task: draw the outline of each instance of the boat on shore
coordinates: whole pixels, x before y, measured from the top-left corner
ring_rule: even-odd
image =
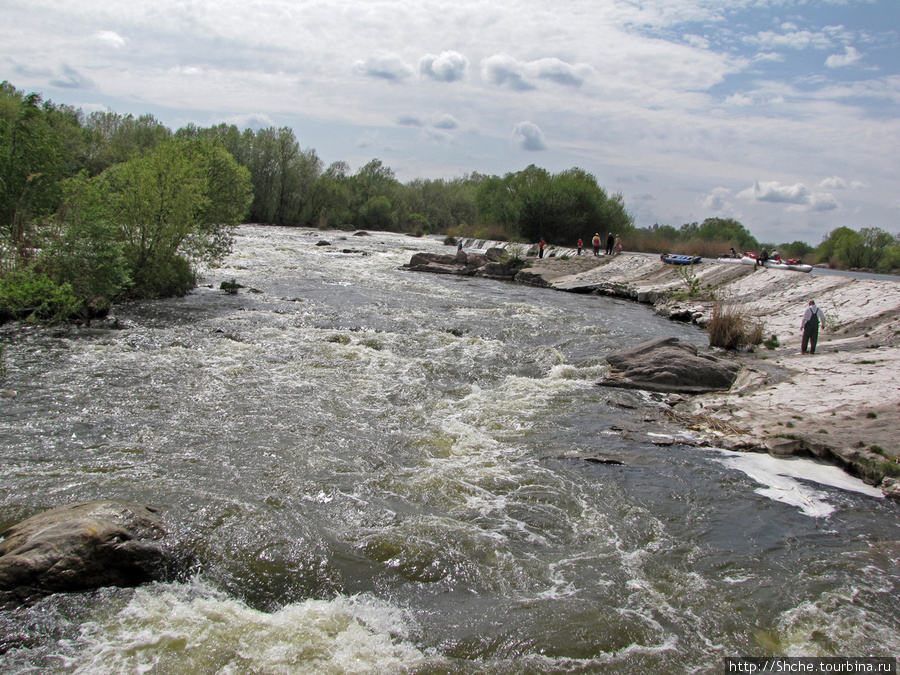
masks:
[[[783,260],[768,260],[764,262],[760,262],[754,254],[748,253],[739,258],[735,258],[730,256],[724,256],[718,259],[719,262],[737,263],[756,266],[759,265],[772,269],[777,269],[795,271],[807,273],[811,272],[813,268],[812,265],[802,263],[802,261],[793,259]]]
[[[811,272],[813,268],[812,265],[804,264],[799,261],[795,262],[787,261],[779,261],[769,260],[764,263],[764,266],[771,269],[778,269],[795,271],[807,273]]]
[[[675,265],[691,265],[700,263],[702,260],[702,256],[696,256],[676,254],[662,254],[660,257],[663,262]]]

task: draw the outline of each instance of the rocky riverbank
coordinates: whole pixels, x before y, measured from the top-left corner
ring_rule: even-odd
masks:
[[[726,262],[705,261],[686,271],[664,263],[654,256],[626,253],[612,258],[557,248],[543,258],[526,256],[524,269],[485,275],[572,292],[618,296],[649,304],[662,315],[704,326],[712,315],[713,294],[747,315],[761,319],[771,348],[758,346],[751,352],[726,354],[744,367],[730,391],[671,399],[671,418],[700,432],[703,441],[732,449],[769,452],[778,455],[811,455],[839,465],[895,497],[900,497],[900,446],[897,441],[900,418],[900,284],[892,280],[872,280],[769,269]],[[816,355],[800,354],[800,319],[809,299],[814,299],[826,316]],[[477,273],[477,260],[468,261],[492,248],[490,242],[466,242],[469,251],[458,255],[454,264],[465,264],[469,273]],[[690,286],[698,292],[689,297]]]

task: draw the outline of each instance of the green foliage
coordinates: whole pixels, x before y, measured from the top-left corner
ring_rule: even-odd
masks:
[[[675,266],[676,273],[685,285],[685,290],[682,297],[696,297],[701,292],[701,281],[695,272],[693,262],[688,266]]]
[[[894,248],[900,246],[900,240],[879,228],[862,228],[858,232],[846,227],[842,227],[831,231],[816,250],[816,262],[825,262],[834,267],[845,269],[871,269],[881,271],[890,271],[900,259],[900,255],[895,257]]]
[[[699,254],[708,257],[716,257],[728,253],[732,246],[739,252],[759,249],[759,243],[741,223],[733,219],[719,218],[709,218],[700,223],[695,222],[684,224],[678,229],[668,225],[655,225],[649,228],[638,230],[633,237],[637,250],[659,253]]]
[[[23,95],[5,81],[0,86],[0,98],[3,114],[0,118],[0,232],[19,249],[32,245],[30,225],[32,217],[53,212],[59,199],[59,180],[63,177],[67,164],[63,135],[56,130],[69,122],[69,118],[63,115],[51,104],[42,105],[41,97],[37,94]]]
[[[154,150],[159,144],[172,139],[172,132],[151,115],[143,115],[136,118],[131,115],[122,115],[109,111],[98,111],[90,114],[84,119],[83,130],[85,141],[85,150],[84,167],[95,177],[111,166],[145,155]]]
[[[184,293],[193,282],[192,263],[216,264],[229,252],[233,230],[250,203],[250,175],[219,145],[203,141],[173,141],[162,144],[146,156],[133,159],[108,170],[102,177],[109,217],[120,230],[124,252],[137,295],[152,296]]]
[[[397,220],[391,204],[387,197],[383,196],[371,197],[361,208],[357,220],[358,227],[365,229],[388,231],[396,230]]]
[[[130,284],[130,279],[122,244],[119,240],[119,230],[109,221],[99,181],[90,179],[85,172],[64,183],[64,199],[51,231],[46,233],[46,241],[39,260],[40,267],[58,284],[69,283],[76,298],[86,307],[100,299],[108,303]]]
[[[764,346],[769,350],[773,350],[777,349],[780,345],[777,335],[772,334],[768,339],[763,342]]]
[[[11,320],[24,319],[49,323],[67,321],[77,314],[80,304],[69,284],[58,284],[47,275],[37,272],[33,266],[23,266],[0,277],[0,323]]]
[[[502,226],[510,235],[525,241],[537,241],[543,237],[550,243],[570,245],[579,238],[589,238],[593,232],[606,232],[627,233],[634,229],[632,216],[625,210],[624,201],[621,194],[610,196],[598,184],[592,175],[579,168],[575,168],[553,175],[543,169],[532,165],[515,174],[508,174],[502,178],[492,177],[480,181],[476,195],[479,220]]]

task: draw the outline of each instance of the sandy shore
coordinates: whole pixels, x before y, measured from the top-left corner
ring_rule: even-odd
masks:
[[[897,484],[889,476],[900,471],[900,283],[892,280],[869,280],[768,269],[730,263],[704,261],[693,269],[702,286],[764,322],[766,337],[777,336],[779,346],[771,350],[759,345],[752,353],[726,355],[743,361],[744,370],[732,391],[693,397],[672,407],[680,419],[710,436],[716,444],[737,449],[767,450],[773,454],[812,454],[835,463],[891,494]],[[711,302],[693,300],[673,301],[670,294],[688,288],[676,269],[652,256],[626,253],[610,259],[591,255],[533,259],[530,271],[558,290],[626,294],[654,304],[658,312],[689,311],[702,325],[711,313]],[[800,320],[809,300],[813,299],[828,317],[815,355],[800,354]]]

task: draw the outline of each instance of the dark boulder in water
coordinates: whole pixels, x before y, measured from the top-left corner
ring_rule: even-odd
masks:
[[[739,364],[707,354],[700,354],[694,345],[671,337],[655,339],[609,355],[605,358],[611,367],[610,375],[599,384],[604,385],[660,392],[699,393],[728,390],[732,387],[741,368]]]
[[[135,586],[145,582],[164,578],[174,567],[174,558],[163,544],[166,532],[156,510],[144,506],[107,501],[95,501],[56,508],[29,518],[0,533],[0,607],[8,608],[33,603],[48,595],[59,592],[80,591],[107,586]]]

